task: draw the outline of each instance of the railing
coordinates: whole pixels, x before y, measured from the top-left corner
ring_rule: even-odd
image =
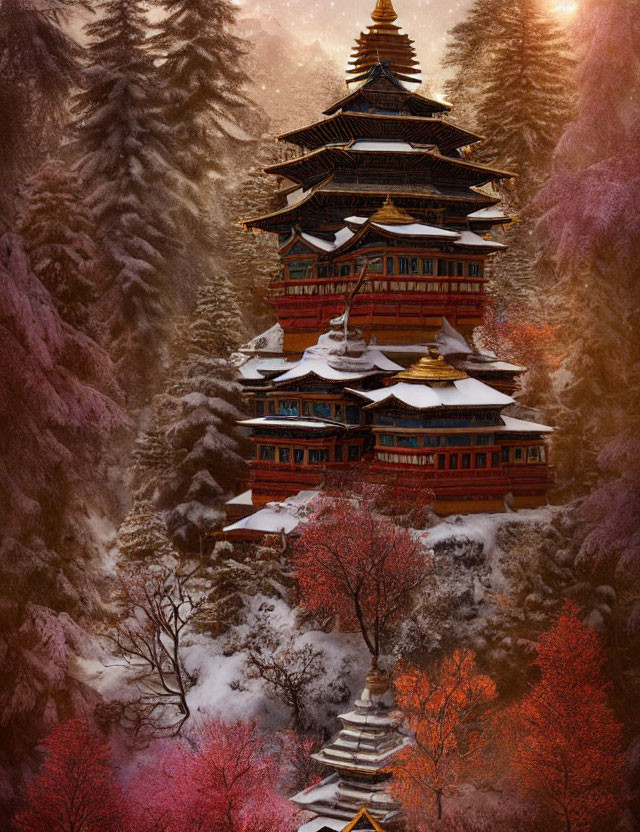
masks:
[[[448,279],[437,279],[427,280],[413,276],[399,275],[368,279],[362,286],[361,294],[380,294],[399,293],[424,294],[445,297],[461,295],[468,297],[484,295],[484,279],[473,280],[469,279],[454,280]],[[269,285],[269,294],[271,298],[290,296],[328,296],[349,294],[355,286],[356,279],[344,277],[319,280],[283,281]]]

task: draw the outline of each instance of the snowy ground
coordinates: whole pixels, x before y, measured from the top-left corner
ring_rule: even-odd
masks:
[[[317,723],[333,731],[337,726],[335,718],[361,690],[369,665],[369,655],[356,633],[324,632],[300,625],[300,616],[282,600],[257,595],[248,599],[243,622],[216,639],[201,633],[193,636],[185,650],[186,669],[198,679],[188,697],[193,714],[201,717],[223,715],[226,719],[255,718],[267,729],[285,728],[289,716],[285,707],[266,697],[258,680],[247,679],[243,671],[249,650],[262,644],[271,630],[282,643],[293,637],[296,648],[308,643],[324,651],[325,672],[315,685],[312,694],[316,702],[312,713]],[[432,580],[418,598],[411,618],[399,629],[398,639],[389,649],[394,653],[421,652],[428,653],[454,639],[473,646],[482,646],[488,619],[495,611],[496,599],[509,591],[509,578],[505,576],[505,568],[513,559],[512,544],[533,531],[544,536],[563,508],[545,507],[540,509],[506,513],[449,516],[430,529],[418,533],[434,563]],[[77,673],[107,699],[126,698],[126,672],[118,666],[104,666],[101,660],[78,662]],[[385,663],[389,666],[394,659],[389,655]]]

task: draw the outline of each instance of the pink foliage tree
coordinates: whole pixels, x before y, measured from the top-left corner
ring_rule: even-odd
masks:
[[[199,832],[206,829],[223,829],[227,832],[260,832],[267,829],[277,832],[289,832],[296,809],[276,791],[284,769],[274,748],[270,750],[254,724],[242,722],[228,723],[217,720],[207,724],[201,731],[196,750],[183,746],[171,745],[133,780],[129,790],[136,830],[143,832]]]
[[[109,748],[96,732],[84,720],[75,720],[57,727],[44,742],[45,759],[38,774],[28,787],[24,795],[24,807],[17,813],[14,823],[19,832],[119,832],[126,828],[127,820],[123,797],[110,762]]]
[[[344,626],[360,630],[366,645],[374,658],[379,656],[381,638],[387,628],[405,614],[412,593],[425,582],[431,563],[421,545],[409,531],[376,512],[375,491],[369,494],[365,491],[357,499],[350,495],[329,497],[321,500],[314,515],[304,527],[295,548],[295,562],[302,603],[310,611],[326,615],[338,615]]]

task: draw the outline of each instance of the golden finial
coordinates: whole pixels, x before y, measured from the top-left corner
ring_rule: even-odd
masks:
[[[378,668],[377,662],[377,658],[373,656],[370,669],[366,678],[365,687],[372,695],[383,696],[389,688],[389,681],[385,672]]]
[[[464,371],[458,370],[446,362],[443,356],[439,354],[435,348],[431,347],[428,356],[424,356],[416,363],[406,370],[394,376],[393,378],[401,381],[418,382],[450,382],[467,378],[469,377]]]
[[[388,194],[386,200],[382,207],[371,216],[371,221],[376,223],[390,225],[403,225],[415,223],[416,219],[397,208]]]
[[[393,6],[391,0],[377,0],[376,8],[372,14],[372,18],[375,22],[388,23],[392,23],[397,19],[397,15]]]

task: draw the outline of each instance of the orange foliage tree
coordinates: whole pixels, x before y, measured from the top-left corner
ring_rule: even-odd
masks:
[[[394,763],[394,789],[410,814],[415,816],[414,825],[420,826],[419,818],[425,814],[425,806],[432,805],[439,820],[442,816],[444,797],[454,792],[456,786],[477,764],[487,744],[482,732],[483,718],[487,710],[486,705],[497,696],[493,680],[477,671],[473,653],[457,649],[452,655],[445,658],[430,671],[413,666],[402,666],[396,673],[394,684],[396,701],[414,738],[414,743],[399,754]]]
[[[546,323],[534,323],[527,319],[524,311],[513,306],[501,311],[494,306],[490,306],[485,315],[480,335],[483,346],[493,351],[501,357],[531,368],[544,366],[551,370],[557,367],[561,359],[556,338],[558,328]]]
[[[419,541],[408,531],[378,513],[372,500],[364,494],[357,499],[350,497],[322,497],[314,514],[305,525],[295,547],[295,563],[302,604],[310,611],[327,615],[337,615],[346,627],[359,628],[367,647],[375,659],[379,656],[381,636],[388,626],[405,614],[412,593],[424,583],[430,567],[430,560]]]
[[[607,818],[619,808],[624,798],[622,732],[607,701],[608,684],[603,672],[605,659],[597,634],[579,620],[577,605],[568,601],[560,618],[554,628],[539,639],[537,663],[541,674],[540,680],[522,702],[511,708],[504,723],[513,765],[522,791],[557,819],[557,829],[566,832],[588,832],[597,821]]]

